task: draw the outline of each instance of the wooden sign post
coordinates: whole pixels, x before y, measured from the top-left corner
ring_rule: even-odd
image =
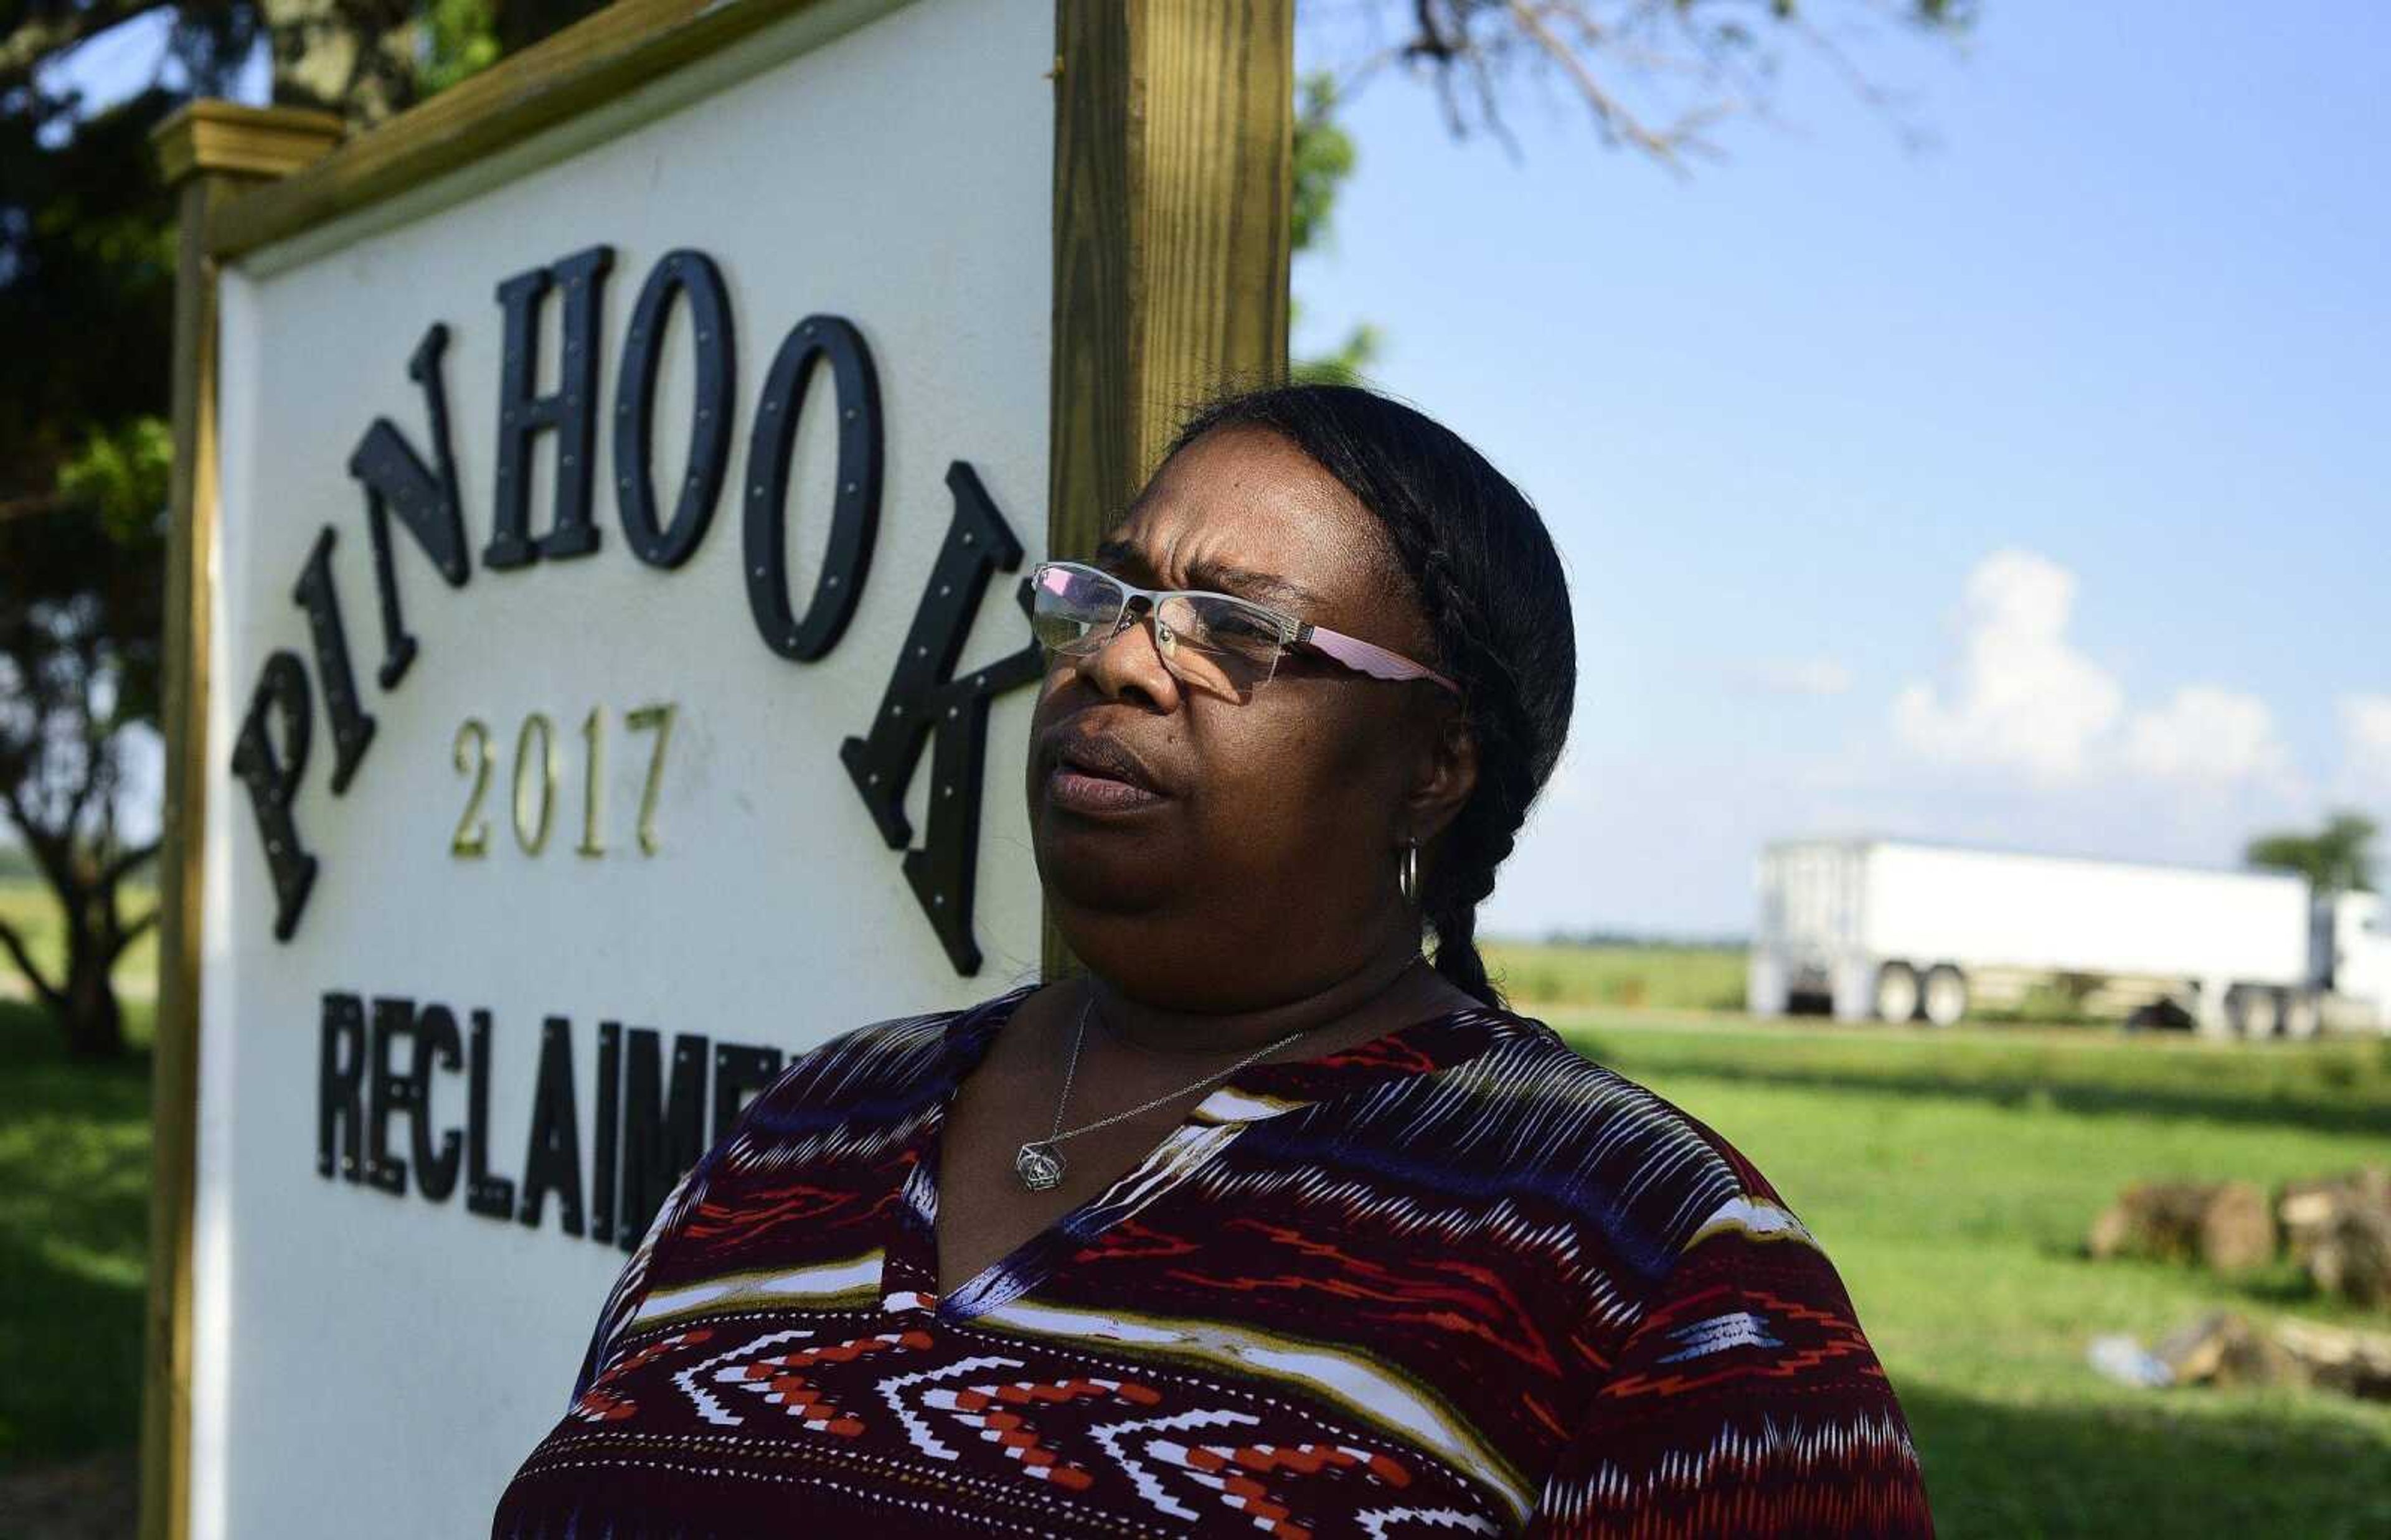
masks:
[[[1186,405],[1286,368],[1291,0],[628,0],[345,144],[321,116],[197,103],[161,131],[162,160],[183,190],[176,358],[177,463],[164,723],[170,739],[143,1534],[472,1534],[564,1396],[601,1296],[664,1191],[795,1052],[876,1018],[986,997],[1058,961],[1031,867],[1020,778],[1039,661],[1019,610],[1026,564],[1086,549],[1133,494]]]

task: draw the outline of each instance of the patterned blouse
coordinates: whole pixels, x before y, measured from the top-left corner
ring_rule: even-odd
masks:
[[[1581,1058],[1544,1023],[1494,1008],[1458,1009],[1320,1059],[1247,1068],[1213,1092],[1130,1174],[945,1298],[937,1296],[934,1233],[940,1127],[952,1095],[1032,984],[971,1007],[870,1025],[795,1059],[667,1197],[605,1303],[564,1416],[524,1461],[498,1504],[493,1539],[959,1534],[1368,1536],[1931,1534],[1926,1497],[1904,1416],[1829,1259],[1758,1173],[1718,1136],[1647,1090]]]

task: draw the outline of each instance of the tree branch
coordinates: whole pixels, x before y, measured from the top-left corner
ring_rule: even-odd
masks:
[[[152,841],[147,844],[123,852],[101,869],[98,880],[100,886],[112,888],[137,867],[158,854],[162,841]]]
[[[145,931],[156,925],[159,920],[162,905],[153,905],[151,909],[138,918],[120,931],[111,951],[110,959],[110,963]]]
[[[95,791],[98,790],[105,776],[105,756],[100,747],[92,742],[87,720],[83,725],[82,741],[79,747],[81,774],[69,789],[65,814],[59,824],[59,830],[71,843],[83,831],[84,812]]]
[[[1551,68],[1588,111],[1601,138],[1684,174],[1692,158],[1724,158],[1711,133],[1723,121],[1747,117],[1772,122],[1777,66],[1789,50],[1816,56],[1914,150],[1932,142],[1907,111],[1905,96],[1873,81],[1852,53],[1815,15],[1830,7],[1819,0],[1378,0],[1401,28],[1400,42],[1372,45],[1353,67],[1335,69],[1344,96],[1389,62],[1428,70],[1447,127],[1456,137],[1484,131],[1517,154],[1504,116],[1501,85],[1524,68]],[[1977,14],[1974,0],[1842,0],[1842,8],[1906,20],[1916,32],[1955,40],[1964,37]]]
[[[1429,58],[1441,62],[1451,60],[1457,49],[1444,35],[1435,13],[1433,0],[1414,0],[1415,23],[1418,30],[1418,37],[1406,46],[1405,51],[1409,56]]]
[[[0,781],[0,808],[5,808],[19,832],[20,838],[51,886],[63,896],[73,881],[68,849],[53,830],[37,821],[15,787]]]
[[[1910,150],[1921,149],[1932,146],[1933,136],[1910,116],[1906,100],[1871,79],[1844,47],[1814,23],[1799,17],[1791,19],[1797,32],[1835,71],[1856,97],[1883,119]]]
[[[6,919],[0,919],[0,946],[9,953],[20,972],[31,983],[42,1000],[55,1010],[64,1010],[66,1004],[63,991],[44,978],[34,962],[22,937]]]
[[[1631,144],[1677,171],[1682,171],[1676,137],[1648,128],[1602,86],[1575,49],[1556,34],[1546,22],[1541,8],[1519,0],[1509,0],[1508,12],[1522,32],[1570,75],[1605,134]]]

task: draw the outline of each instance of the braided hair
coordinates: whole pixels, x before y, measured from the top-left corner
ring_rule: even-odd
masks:
[[[1385,527],[1435,636],[1435,665],[1462,687],[1466,720],[1479,750],[1476,787],[1424,866],[1421,908],[1437,939],[1433,966],[1456,987],[1491,1006],[1503,1005],[1474,943],[1476,913],[1564,746],[1574,697],[1575,648],[1571,610],[1561,561],[1535,508],[1513,483],[1460,437],[1410,406],[1365,388],[1292,383],[1237,392],[1202,404],[1184,421],[1169,447],[1171,455],[1215,429],[1249,425],[1278,433],[1338,480]]]

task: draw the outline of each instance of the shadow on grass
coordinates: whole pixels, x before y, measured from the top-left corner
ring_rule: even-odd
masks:
[[[0,1471],[137,1444],[142,1377],[144,1289],[139,1279],[109,1278],[63,1264],[21,1235],[0,1231],[0,1295],[9,1302],[0,1320]]]
[[[0,1469],[126,1445],[137,1438],[149,1175],[149,1065],[145,1054],[105,1065],[69,1062],[36,1011],[18,1006],[0,1012]]]
[[[2100,1116],[2190,1120],[2391,1138],[2391,1099],[2353,1096],[2342,1102],[2293,1087],[2236,1088],[2093,1084],[2011,1073],[1939,1075],[1932,1072],[1860,1073],[1835,1068],[1705,1060],[1664,1065],[1668,1073],[1765,1088],[1805,1089],[1903,1098],[1935,1097],[1972,1100],[2001,1107]],[[1663,1064],[1638,1053],[1624,1069],[1633,1075],[1661,1072]],[[1599,1062],[1609,1062],[1590,1048],[1583,1048]],[[1573,1045],[1590,1041],[1572,1033]]]
[[[1901,1399],[1921,1454],[1938,1534],[1944,1536],[2229,1536],[2240,1540],[2276,1536],[2378,1536],[2391,1533],[2391,1419],[2371,1429],[2320,1395],[2219,1402],[2199,1390],[2151,1392],[2146,1404],[2021,1408],[1976,1400],[1924,1384],[1900,1386]]]

